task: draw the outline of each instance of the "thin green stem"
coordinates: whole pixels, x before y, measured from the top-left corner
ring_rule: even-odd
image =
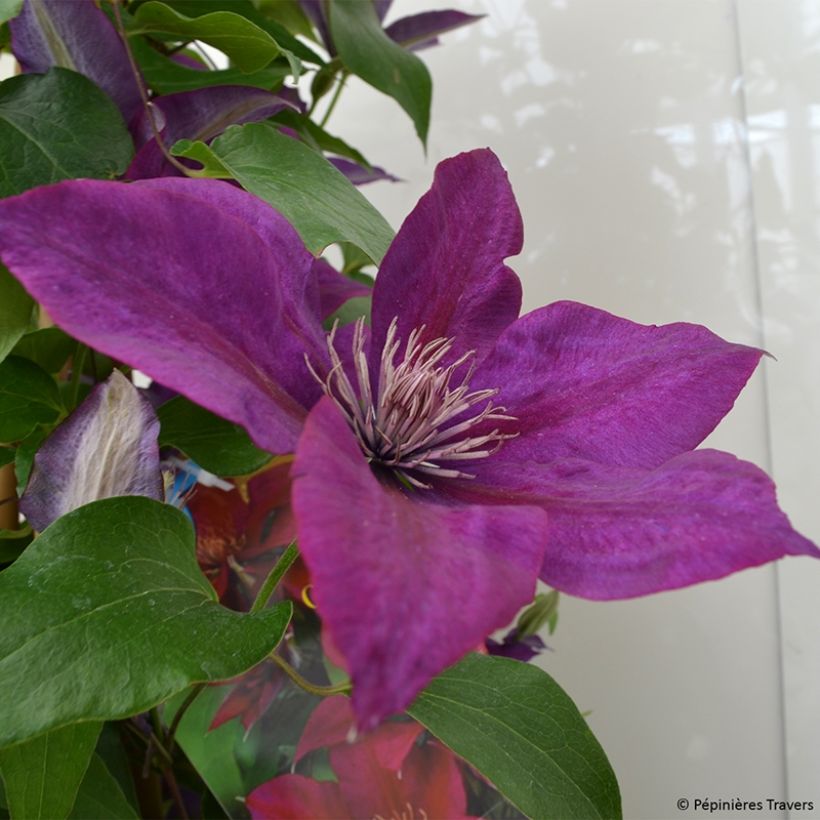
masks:
[[[334,110],[343,89],[348,76],[347,71],[342,71],[330,102],[319,124],[320,128],[324,128]]]
[[[200,683],[193,686],[183,702],[177,710],[171,723],[166,738],[167,748],[169,752],[173,752],[176,732],[183,717],[188,709],[193,703],[202,690],[205,688],[205,684]]]
[[[250,612],[255,613],[263,609],[267,604],[271,596],[279,582],[300,554],[295,540],[288,545],[288,546],[271,571],[263,583],[251,607]]]
[[[311,694],[321,697],[326,697],[338,694],[348,694],[351,690],[351,684],[347,683],[328,686],[312,684],[300,674],[282,658],[274,653],[268,657],[277,664],[296,685]]]
[[[113,0],[112,4],[116,27],[124,46],[130,67],[152,132],[156,142],[165,159],[174,167],[186,176],[190,176],[190,170],[176,158],[171,155],[161,136],[155,120],[153,107],[148,97],[148,93],[131,48],[130,41],[123,22],[120,6],[122,0]]]

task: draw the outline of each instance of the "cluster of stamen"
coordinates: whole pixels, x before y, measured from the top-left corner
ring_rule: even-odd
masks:
[[[364,321],[359,319],[354,329],[352,348],[356,387],[349,379],[334,345],[337,324],[326,339],[332,367],[325,378],[320,377],[308,361],[311,372],[348,421],[369,461],[391,469],[407,483],[424,489],[431,486],[419,477],[428,475],[440,478],[474,478],[472,474],[458,469],[458,463],[488,457],[498,450],[504,441],[515,436],[498,430],[470,436],[471,429],[487,421],[516,419],[491,402],[498,389],[469,390],[469,382],[475,370],[475,351],[469,351],[446,366],[442,364],[453,347],[454,339],[440,338],[421,344],[424,325],[410,334],[400,361],[395,363],[402,343],[397,336],[397,318],[392,321],[387,332],[379,369],[377,391],[373,390],[365,350],[366,339]],[[466,413],[478,405],[485,405],[472,415]]]

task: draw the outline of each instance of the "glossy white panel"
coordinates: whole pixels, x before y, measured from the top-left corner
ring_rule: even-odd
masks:
[[[808,533],[820,534],[818,462],[820,458],[820,384],[818,358],[820,344],[820,2],[799,0],[775,4],[758,0],[743,0],[738,7],[744,69],[760,266],[767,347],[778,359],[766,364],[770,396],[773,467],[782,500],[798,526]],[[792,800],[814,799],[817,806],[812,816],[820,815],[820,565],[792,562],[780,570],[789,794]],[[807,813],[794,812],[795,819]]]
[[[448,5],[489,15],[480,25],[447,36],[445,46],[424,53],[434,79],[433,123],[427,159],[413,140],[412,128],[392,102],[355,82],[330,126],[409,183],[365,189],[396,226],[429,184],[435,161],[462,150],[489,144],[507,165],[526,221],[526,249],[512,264],[523,278],[528,309],[559,298],[579,299],[643,322],[697,321],[729,338],[756,345],[762,342],[749,162],[746,142],[735,8],[728,0],[472,0],[434,3],[430,0],[396,0],[393,15]],[[543,664],[586,710],[620,777],[627,818],[693,817],[676,809],[676,798],[746,799],[785,798],[776,572],[768,566],[713,584],[634,601],[602,604],[567,598],[562,604],[561,623]],[[709,443],[768,466],[764,379],[758,375]]]

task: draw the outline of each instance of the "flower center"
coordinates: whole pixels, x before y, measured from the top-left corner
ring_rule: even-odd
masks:
[[[441,364],[452,348],[454,339],[438,338],[423,344],[419,342],[425,326],[412,331],[400,358],[401,340],[397,338],[397,321],[394,317],[388,329],[382,353],[376,392],[372,385],[365,350],[365,328],[363,319],[358,320],[354,329],[352,349],[356,386],[349,379],[334,345],[337,324],[326,339],[332,366],[327,378],[320,378],[308,361],[308,367],[328,397],[332,398],[347,419],[369,461],[392,470],[407,483],[420,488],[430,488],[422,476],[442,478],[475,478],[459,468],[459,462],[485,458],[497,451],[505,440],[515,436],[496,429],[478,434],[474,428],[487,421],[516,419],[491,402],[498,389],[470,391],[469,382],[475,370],[475,351],[469,351],[445,367]]]

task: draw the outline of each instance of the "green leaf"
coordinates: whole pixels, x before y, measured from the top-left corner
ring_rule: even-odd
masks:
[[[366,324],[370,324],[372,301],[370,296],[354,297],[349,299],[344,303],[332,314],[323,322],[323,326],[330,331],[336,322],[341,326],[349,325],[362,317],[365,317]]]
[[[14,18],[20,13],[23,4],[23,0],[0,0],[0,23],[4,23],[9,20]]]
[[[203,175],[234,178],[247,190],[270,203],[286,217],[300,234],[307,247],[317,255],[329,244],[345,240],[355,243],[377,263],[383,257],[394,235],[387,221],[348,180],[324,158],[305,145],[280,133],[272,123],[251,123],[241,126],[231,126],[208,146],[200,142],[179,141],[171,153],[203,162]]]
[[[176,741],[218,802],[230,817],[243,816],[243,798],[247,791],[244,784],[243,775],[236,757],[235,749],[242,744],[246,731],[239,721],[231,720],[210,732],[210,726],[226,694],[226,687],[208,687],[201,692],[180,721],[176,735]],[[166,719],[169,723],[185,697],[181,695],[168,704]]]
[[[14,462],[18,485],[18,495],[22,495],[28,482],[36,454],[39,448],[49,431],[41,427],[34,431],[20,442],[16,450]]]
[[[159,446],[173,446],[181,450],[207,471],[224,476],[246,475],[255,472],[270,461],[272,455],[256,447],[242,428],[215,415],[180,396],[172,399],[159,408],[158,414],[161,424]]]
[[[69,816],[92,756],[101,728],[100,723],[82,723],[68,725],[21,744],[0,750],[0,770],[4,779],[9,809],[13,818],[59,820]]]
[[[621,805],[617,780],[604,752],[575,705],[550,676],[535,666],[504,658],[471,654],[438,677],[423,691],[408,712],[443,742],[492,781],[499,790],[526,815],[535,818],[621,818]]]
[[[262,69],[280,55],[289,58],[292,72],[297,78],[300,72],[299,61],[293,54],[284,50],[270,34],[243,16],[229,11],[216,11],[192,18],[179,13],[167,5],[156,0],[150,0],[138,8],[130,28],[131,34],[172,34],[188,40],[198,40],[210,44],[224,53],[244,72],[249,73]]]
[[[51,423],[56,420],[62,409],[58,388],[52,377],[31,361],[15,356],[10,356],[0,363],[0,443],[14,442],[24,438],[36,429],[38,425]]]
[[[333,64],[326,64],[315,73],[311,82],[310,91],[313,106],[333,88],[338,74],[339,69],[337,65]]]
[[[355,246],[348,243],[340,243],[343,257],[342,273],[350,278],[363,283],[372,288],[374,284],[374,278],[366,273],[362,272],[362,268],[369,266],[371,263],[369,258],[365,255]]]
[[[138,806],[138,798],[134,782],[134,774],[129,763],[128,754],[124,747],[119,724],[110,722],[104,725],[97,744],[96,753],[104,763],[108,771],[116,781],[121,791],[130,805]]]
[[[0,748],[74,722],[119,719],[150,709],[196,682],[212,682],[236,677],[262,660],[276,647],[290,619],[291,603],[281,603],[252,616],[225,609],[195,562],[195,537],[188,518],[177,509],[143,497],[121,497],[98,501],[73,511],[46,529],[7,570],[0,573],[0,596],[4,609],[3,629],[0,633],[0,676],[4,691],[15,694],[0,701]]]
[[[335,0],[328,4],[330,29],[341,60],[348,69],[372,86],[395,99],[411,118],[421,141],[425,146],[429,126],[432,86],[430,75],[422,61],[393,41],[384,31],[372,3],[359,0]]]
[[[217,11],[230,11],[247,19],[271,35],[278,44],[306,62],[318,65],[323,65],[324,61],[321,57],[291,34],[287,27],[278,22],[268,18],[257,10],[249,0],[169,0],[165,3],[178,12],[192,18],[199,17],[207,13]]]
[[[557,623],[558,613],[559,594],[558,590],[551,590],[550,592],[537,594],[531,605],[525,609],[517,619],[516,630],[519,639],[537,634],[544,625],[548,625],[549,633],[553,633]]]
[[[77,342],[57,327],[49,327],[30,332],[23,336],[13,349],[13,354],[30,360],[47,372],[53,374],[59,372],[77,347]]]
[[[18,341],[30,327],[34,318],[35,303],[22,286],[8,271],[4,266],[0,265],[0,362],[4,359],[13,348]]]
[[[39,185],[77,177],[114,178],[125,171],[133,155],[133,144],[119,111],[111,99],[92,82],[81,74],[62,68],[51,68],[47,74],[27,74],[14,77],[0,83],[0,196],[9,196]]]
[[[287,65],[276,63],[254,73],[245,73],[238,69],[232,68],[213,71],[205,70],[197,70],[177,63],[151,48],[143,38],[133,37],[131,41],[132,49],[148,86],[159,94],[169,94],[193,90],[204,87],[224,85],[241,85],[271,90],[279,87],[290,72]]]
[[[105,820],[136,820],[138,816],[134,809],[129,803],[119,784],[109,771],[101,757],[95,753],[92,757],[84,778],[80,786],[72,812],[69,816],[75,820],[88,820],[88,818],[105,818]]]
[[[261,14],[274,19],[288,30],[296,34],[301,34],[309,38],[313,38],[313,27],[300,5],[299,0],[255,0]]]

